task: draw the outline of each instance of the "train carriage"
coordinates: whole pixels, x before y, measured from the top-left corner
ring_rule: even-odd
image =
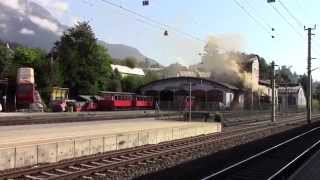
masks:
[[[134,98],[134,103],[135,109],[152,109],[154,108],[154,104],[153,97],[151,96],[146,96],[136,95]]]
[[[102,100],[99,100],[98,103],[99,110],[108,110],[127,109],[132,109],[134,105],[133,104],[133,96],[135,95],[134,93],[118,92],[101,91],[98,95],[102,97]]]

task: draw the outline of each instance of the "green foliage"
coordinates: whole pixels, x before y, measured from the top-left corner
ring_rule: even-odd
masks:
[[[144,83],[144,77],[134,76],[127,76],[123,78],[121,82],[122,88],[123,91],[128,92],[136,92],[140,86],[141,87]]]
[[[298,79],[298,75],[297,74],[292,72],[289,67],[285,66],[280,66],[282,67],[277,70],[276,71],[276,77],[277,75],[276,79],[277,83],[297,83]]]
[[[131,68],[135,68],[137,64],[137,60],[136,59],[132,57],[129,57],[125,59],[123,63],[123,65],[124,65]]]
[[[260,56],[259,61],[259,73],[260,77],[259,78],[264,80],[269,79],[270,79],[271,69],[271,67],[262,56],[261,58]]]
[[[298,79],[298,83],[301,84],[305,93],[305,96],[307,96],[307,92],[306,94],[307,90],[308,82],[308,76],[305,74],[301,75],[300,75]]]
[[[95,94],[97,91],[106,89],[106,83],[112,72],[110,65],[111,59],[106,50],[103,46],[98,45],[97,40],[90,26],[87,22],[83,22],[67,30],[63,35],[59,41],[55,44],[54,51],[56,57],[59,65],[59,70],[63,78],[63,86],[70,88],[70,97],[75,97],[80,94]]]
[[[153,81],[159,80],[160,78],[158,74],[152,71],[147,71],[144,78],[144,82],[145,84],[149,83]]]
[[[317,99],[312,99],[312,109],[318,111],[320,110],[320,101]]]
[[[9,76],[10,70],[12,63],[12,53],[4,44],[0,44],[0,78],[4,78]]]
[[[107,82],[106,87],[107,85],[107,90],[110,91],[122,91],[121,80],[121,76],[118,70],[119,69],[115,69],[112,73],[110,78]]]

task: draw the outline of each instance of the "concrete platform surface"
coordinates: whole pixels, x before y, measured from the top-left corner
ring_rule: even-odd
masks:
[[[316,180],[320,179],[320,151],[319,151],[316,153],[301,167],[288,179],[290,180]]]
[[[128,132],[145,130],[156,129],[179,127],[191,127],[204,125],[204,123],[198,122],[190,122],[170,121],[166,121],[154,120],[154,118],[142,118],[140,119],[117,120],[103,121],[96,121],[78,122],[68,123],[46,124],[27,125],[11,126],[0,126],[0,148],[3,147],[23,145],[28,144],[44,143],[60,140],[64,140],[72,138],[80,138],[98,136]]]
[[[4,126],[0,127],[0,170],[33,165],[40,163],[56,162],[61,160],[88,155],[149,144],[156,144],[162,142],[205,134],[212,133],[221,132],[221,123],[215,123],[191,122],[165,121],[156,120],[153,118],[144,118],[142,119],[119,120],[101,121],[93,121],[70,123],[45,124],[12,126]]]

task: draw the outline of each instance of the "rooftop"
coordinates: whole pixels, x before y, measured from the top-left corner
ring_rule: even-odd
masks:
[[[132,75],[145,76],[145,75],[144,71],[140,68],[131,68],[126,66],[118,65],[111,64],[112,71],[113,70],[117,69],[120,72],[118,73]]]

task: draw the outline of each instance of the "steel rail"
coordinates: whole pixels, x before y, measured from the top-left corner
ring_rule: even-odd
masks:
[[[267,154],[268,153],[274,150],[298,139],[308,134],[320,129],[320,127],[317,127],[298,135],[283,142],[265,150],[247,158],[230,166],[212,174],[206,177],[201,179],[201,180],[205,180],[214,179],[218,176],[228,172],[229,171],[242,165],[252,160]],[[288,163],[280,169],[275,173],[271,175],[268,179],[268,180],[272,179],[278,175],[284,170],[288,167],[312,148],[320,143],[320,140],[319,140],[315,143],[314,143],[310,146],[304,151],[300,154],[294,159]]]

